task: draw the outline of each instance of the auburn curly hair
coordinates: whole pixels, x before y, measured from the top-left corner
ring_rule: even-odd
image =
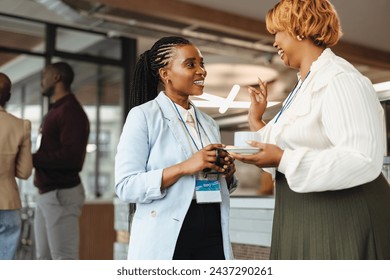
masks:
[[[266,16],[266,28],[272,35],[280,31],[286,31],[293,37],[299,36],[310,39],[318,46],[322,46],[326,47],[336,45],[342,35],[340,21],[336,11],[331,3],[326,0],[282,0],[270,10],[268,12]]]

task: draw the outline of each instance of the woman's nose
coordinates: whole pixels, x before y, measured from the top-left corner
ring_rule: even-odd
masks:
[[[207,76],[207,72],[204,68],[200,67],[197,69],[197,73],[203,75],[201,76],[206,77]]]

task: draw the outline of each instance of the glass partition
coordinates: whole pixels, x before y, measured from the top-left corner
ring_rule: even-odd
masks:
[[[42,118],[48,107],[48,100],[43,98],[41,94],[41,77],[46,61],[66,61],[73,67],[75,74],[75,79],[72,85],[72,91],[83,106],[88,116],[90,123],[90,134],[86,157],[81,176],[88,199],[102,198],[111,200],[114,196],[114,161],[117,145],[122,128],[123,104],[123,68],[106,64],[120,65],[122,40],[118,38],[109,38],[103,34],[69,28],[62,26],[52,26],[42,23],[5,16],[0,16],[0,33],[3,39],[0,43],[0,72],[6,73],[13,83],[11,100],[7,103],[7,111],[16,116],[30,120],[32,124],[31,136],[32,142],[32,152],[35,152],[38,133]],[[37,189],[33,184],[33,175],[27,180],[19,180],[23,200],[34,202]],[[55,39],[55,44],[50,51],[45,49],[46,42]],[[61,57],[50,57],[48,53],[53,53]]]
[[[11,98],[6,107],[8,112],[18,117],[30,120],[31,122],[31,140],[32,152],[36,152],[36,142],[42,115],[42,97],[40,87],[41,70],[44,64],[44,59],[22,55],[16,60],[6,66],[1,67],[0,69],[9,75],[13,85],[11,91]],[[35,200],[34,197],[38,191],[33,182],[33,175],[27,180],[17,180],[20,188],[22,203],[25,205],[33,206]],[[29,76],[25,77],[21,72],[28,73],[29,71]],[[18,71],[22,65],[24,65],[23,71]]]
[[[109,38],[105,35],[64,28],[57,28],[56,45],[56,50],[71,53],[91,55],[108,58],[115,59],[120,59],[121,54],[120,51],[120,40],[113,38]]]
[[[76,97],[83,106],[88,116],[90,123],[90,132],[85,162],[81,174],[82,179],[88,199],[99,198],[107,198],[112,199],[114,196],[114,161],[117,144],[122,126],[121,119],[121,112],[120,99],[122,84],[122,71],[120,68],[73,61],[66,61],[73,66],[75,73],[75,80],[73,84],[73,91]]]
[[[15,49],[30,51],[34,52],[41,53],[45,52],[45,25],[41,23],[33,22],[16,18],[8,17],[4,16],[0,16],[0,35],[2,39],[0,42],[0,46],[8,48]],[[7,56],[11,59],[15,56],[10,54]],[[2,65],[5,61],[0,61]]]

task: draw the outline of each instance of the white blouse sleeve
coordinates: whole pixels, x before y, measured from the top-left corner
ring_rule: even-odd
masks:
[[[381,173],[384,152],[383,121],[383,111],[377,98],[375,91],[368,79],[357,73],[341,74],[332,79],[324,91],[324,96],[319,123],[323,126],[320,130],[324,133],[331,143],[330,148],[322,150],[315,150],[308,148],[289,149],[285,150],[278,169],[285,174],[291,189],[297,192],[306,192],[336,190],[344,189],[360,185],[373,180]]]

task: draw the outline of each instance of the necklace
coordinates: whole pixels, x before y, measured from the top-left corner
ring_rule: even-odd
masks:
[[[298,92],[306,80],[310,73],[310,71],[309,71],[304,78],[300,84],[299,83],[301,80],[300,78],[290,93],[287,98],[284,104],[278,114],[274,122],[275,123],[277,122],[279,118],[286,109],[288,109],[291,104],[295,98]],[[299,85],[299,87],[297,89],[298,83]]]

